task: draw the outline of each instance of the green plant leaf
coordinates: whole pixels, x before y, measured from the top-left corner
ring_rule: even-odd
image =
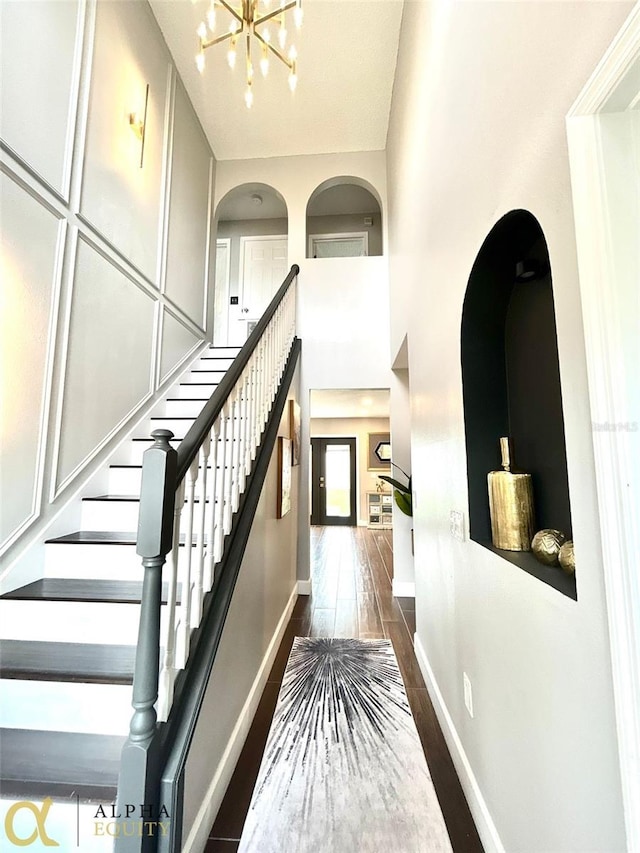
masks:
[[[401,483],[393,478],[385,475],[379,475],[379,479],[381,479],[391,484],[394,488],[403,493],[410,495],[411,491],[410,486],[405,485]]]
[[[394,498],[397,505],[404,514],[411,517],[412,515],[412,498],[411,494],[396,489],[394,492]]]

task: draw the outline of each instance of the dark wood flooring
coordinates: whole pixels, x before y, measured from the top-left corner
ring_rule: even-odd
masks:
[[[290,649],[295,636],[390,638],[393,644],[432,778],[455,853],[482,853],[483,849],[415,657],[412,638],[415,631],[414,598],[393,598],[391,588],[393,573],[391,532],[345,527],[313,527],[312,532],[311,557],[312,595],[299,597],[287,628],[238,763],[211,831],[205,853],[236,853],[260,764]]]

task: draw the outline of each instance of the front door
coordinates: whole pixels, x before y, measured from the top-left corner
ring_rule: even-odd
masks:
[[[357,522],[356,453],[356,438],[312,438],[312,500],[311,523],[315,525],[342,525],[355,526]]]
[[[238,305],[230,310],[230,343],[241,346],[262,315],[288,273],[287,256],[287,236],[264,237],[242,237],[240,248],[240,280]]]

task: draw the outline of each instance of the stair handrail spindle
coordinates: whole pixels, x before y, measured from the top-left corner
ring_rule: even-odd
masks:
[[[155,814],[161,810],[160,788],[168,741],[178,719],[172,716],[172,707],[181,694],[180,670],[190,666],[190,652],[202,620],[208,605],[206,599],[217,594],[217,563],[224,572],[226,539],[235,529],[236,517],[242,518],[242,496],[252,480],[253,461],[258,459],[263,434],[271,436],[267,426],[289,355],[295,348],[295,283],[300,267],[294,265],[229,369],[176,449],[169,444],[174,434],[168,430],[153,431],[154,444],[143,455],[137,548],[143,564],[144,575],[133,689],[133,713],[128,739],[123,748],[117,803],[142,803]],[[115,853],[155,853],[159,839],[147,836],[128,837],[124,834],[116,837]],[[168,554],[165,601],[163,608],[162,573]],[[227,583],[224,596],[232,593]],[[179,707],[178,714],[191,715]]]

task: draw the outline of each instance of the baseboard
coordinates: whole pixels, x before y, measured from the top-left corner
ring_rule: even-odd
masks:
[[[415,582],[403,581],[399,581],[394,578],[392,582],[392,594],[396,597],[404,597],[415,598]]]
[[[312,589],[312,582],[310,578],[306,580],[297,580],[297,591],[298,595],[302,595],[307,596],[311,595]]]
[[[505,853],[505,849],[501,841],[497,830],[452,719],[447,708],[419,637],[414,634],[414,646],[417,660],[425,681],[453,761],[466,797],[474,821],[486,853]]]
[[[219,809],[239,758],[278,650],[295,605],[300,590],[296,584],[279,621],[247,698],[196,818],[182,849],[182,853],[204,853],[211,827]]]

